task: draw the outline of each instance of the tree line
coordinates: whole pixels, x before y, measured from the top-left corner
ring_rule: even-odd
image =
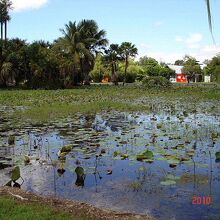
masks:
[[[135,45],[130,42],[124,42],[120,44],[109,44],[108,40],[106,37],[106,31],[99,28],[97,23],[93,20],[83,20],[79,22],[69,22],[61,31],[62,36],[57,39],[52,43],[44,41],[37,41],[30,43],[18,38],[7,40],[7,24],[10,19],[9,11],[12,9],[12,2],[9,0],[0,0],[0,18],[1,28],[0,51],[0,87],[19,86],[26,88],[71,88],[76,85],[89,85],[91,81],[95,82],[110,81],[116,85],[120,82],[127,83],[135,82],[137,80],[141,81],[145,76],[161,76],[168,79],[175,76],[175,72],[169,68],[167,64],[163,63],[159,63],[154,59],[146,56],[141,58],[136,62],[134,58],[138,55],[138,51]],[[184,67],[187,74],[191,75],[198,71],[201,73],[200,67],[194,57],[184,61]],[[213,71],[218,74],[217,70]],[[208,74],[213,68],[207,72]]]

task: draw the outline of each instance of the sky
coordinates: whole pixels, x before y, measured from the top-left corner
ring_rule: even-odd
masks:
[[[210,59],[220,52],[220,0],[211,0],[211,4],[213,19],[213,31],[216,43],[214,44],[209,30],[206,5],[204,0],[12,0],[14,9],[11,12],[11,20],[9,24],[9,37],[13,38],[17,37],[25,39],[29,42],[36,40],[44,40],[52,42],[63,34],[59,31],[70,21],[79,21],[83,19],[94,19],[98,24],[100,28],[106,30],[108,39],[110,43],[120,43],[125,41],[132,42],[138,49],[138,57],[145,56],[152,57],[162,62],[173,63],[178,59],[182,59],[186,54],[194,57],[202,63],[205,59]]]

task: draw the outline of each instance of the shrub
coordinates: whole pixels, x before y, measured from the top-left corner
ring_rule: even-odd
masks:
[[[117,71],[118,77],[118,82],[123,82],[124,80],[124,72],[120,71],[118,73]]]
[[[95,69],[97,70],[93,70],[90,72],[90,76],[95,83],[98,83],[102,81],[104,73],[102,71]]]
[[[132,73],[130,72],[126,74],[125,81],[127,83],[131,83],[135,82],[137,75],[136,73]]]
[[[124,82],[124,79],[126,83],[134,83],[137,77],[137,74],[135,73],[128,72],[125,76],[125,73],[121,72],[119,72],[118,75],[118,81],[120,82]]]
[[[147,73],[144,72],[144,73],[137,74],[136,80],[138,81],[142,81],[143,79],[144,78],[148,76]]]
[[[154,76],[150,77],[146,76],[147,77],[144,77],[142,81],[143,85],[147,87],[148,88],[169,88],[173,85],[172,84],[170,81],[163,77],[159,76]]]

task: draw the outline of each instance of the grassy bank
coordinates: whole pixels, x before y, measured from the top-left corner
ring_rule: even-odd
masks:
[[[134,219],[145,220],[153,220],[155,219],[149,216],[134,215],[130,213],[122,213],[109,210],[105,209],[100,209],[88,204],[80,202],[61,199],[50,197],[43,197],[30,193],[24,191],[16,188],[0,187],[0,219],[3,220],[94,220],[113,220],[117,219],[124,220],[130,220]],[[23,200],[20,199],[23,198]]]
[[[65,212],[60,211],[56,211],[51,207],[47,205],[31,204],[22,204],[22,202],[19,202],[11,198],[7,197],[1,197],[0,200],[0,219],[3,220],[33,220],[31,219],[38,220],[45,220],[49,219],[58,220],[68,220],[72,219],[73,220],[77,220],[81,219],[82,220],[87,220],[91,218],[84,216],[86,217],[80,216],[82,217],[75,217]]]
[[[13,109],[13,114],[9,112],[10,117],[14,116],[14,117],[25,120],[28,119],[39,121],[44,121],[53,120],[62,117],[72,116],[76,113],[90,113],[99,112],[103,110],[113,110],[111,109],[122,111],[143,111],[148,110],[150,105],[146,102],[143,104],[137,100],[160,98],[169,100],[184,99],[193,103],[202,100],[220,100],[220,89],[213,87],[203,88],[205,87],[176,87],[169,90],[149,90],[141,87],[129,86],[122,87],[105,86],[94,86],[69,90],[14,90],[10,91],[4,90],[0,91],[0,106],[6,106]],[[8,113],[5,112],[6,116]],[[23,108],[18,108],[19,106]]]

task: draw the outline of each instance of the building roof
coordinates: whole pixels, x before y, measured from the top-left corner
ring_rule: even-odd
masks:
[[[176,74],[182,74],[183,73],[182,70],[183,66],[173,65],[168,65],[168,67],[176,72]]]

